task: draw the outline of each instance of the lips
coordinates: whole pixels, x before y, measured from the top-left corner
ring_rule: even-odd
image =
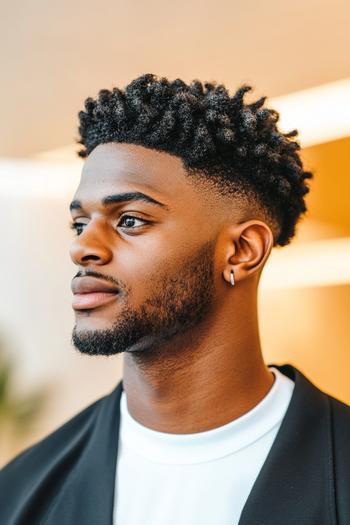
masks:
[[[83,277],[81,278],[75,278],[72,282],[71,288],[74,295],[72,303],[73,309],[80,310],[94,308],[115,300],[119,290],[111,284],[96,278],[88,277]]]

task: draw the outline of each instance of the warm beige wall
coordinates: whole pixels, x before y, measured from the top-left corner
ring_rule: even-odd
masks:
[[[348,286],[326,287],[281,291],[265,291],[260,298],[260,321],[262,341],[266,362],[279,364],[290,363],[296,366],[318,386],[339,399],[350,404],[350,292],[350,283]]]
[[[314,171],[314,180],[311,184],[312,188],[307,200],[309,205],[310,211],[308,215],[310,219],[319,221],[338,229],[338,236],[346,236],[350,235],[350,136],[343,139],[307,148],[303,151],[302,155],[307,167]]]

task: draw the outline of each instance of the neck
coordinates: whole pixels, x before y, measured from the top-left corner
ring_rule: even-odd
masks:
[[[123,387],[126,394],[128,409],[132,417],[141,424],[149,428],[162,432],[183,434],[201,432],[221,426],[241,416],[250,410],[266,396],[274,381],[273,375],[263,361],[260,344],[256,310],[249,315],[244,315],[236,322],[232,333],[228,329],[232,324],[231,318],[221,314],[214,319],[205,319],[205,327],[199,325],[193,330],[182,335],[157,350],[157,355],[144,352],[145,358],[141,362],[130,353],[125,353],[123,363]]]

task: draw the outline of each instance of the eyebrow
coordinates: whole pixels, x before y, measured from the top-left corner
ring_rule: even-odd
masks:
[[[148,195],[141,192],[126,192],[118,194],[110,195],[103,198],[101,202],[102,206],[106,207],[112,204],[124,202],[137,201],[144,201],[151,204],[159,206],[169,211],[168,206],[161,202]],[[84,210],[81,201],[77,200],[73,200],[70,204],[69,209],[70,211],[77,210]]]

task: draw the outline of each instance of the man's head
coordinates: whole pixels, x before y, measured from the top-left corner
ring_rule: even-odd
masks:
[[[263,107],[264,99],[251,104],[244,104],[244,94],[251,88],[243,87],[230,97],[224,86],[194,82],[189,85],[178,79],[172,82],[152,75],[145,75],[130,83],[124,90],[100,91],[98,100],[86,99],[84,112],[80,112],[80,142],[84,147],[78,154],[87,158],[75,199],[80,201],[81,209],[74,204],[72,212],[78,235],[71,249],[72,258],[79,267],[77,277],[89,275],[115,284],[120,291],[113,300],[99,307],[77,311],[77,323],[73,332],[73,343],[81,352],[109,355],[128,350],[139,356],[146,350],[155,352],[161,343],[182,335],[217,314],[225,301],[230,271],[234,268],[236,283],[236,303],[255,291],[261,271],[273,245],[286,245],[293,236],[297,219],[306,211],[304,195],[309,191],[305,181],[312,175],[304,171],[297,151],[300,146],[290,138],[296,133],[282,134],[277,129],[278,113]],[[115,194],[130,194],[116,199],[105,199]],[[146,196],[136,200],[138,192]]]

